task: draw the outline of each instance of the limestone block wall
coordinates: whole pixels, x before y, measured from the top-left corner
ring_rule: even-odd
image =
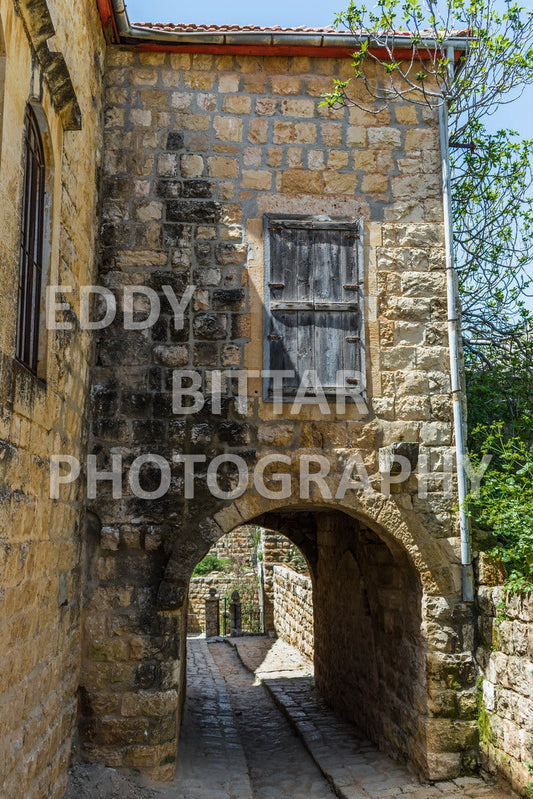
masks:
[[[189,598],[187,632],[191,634],[205,632],[205,598],[211,588],[215,588],[220,598],[220,611],[224,611],[224,597],[229,597],[234,590],[238,590],[241,598],[241,603],[252,603],[259,608],[258,583],[256,571],[244,570],[237,573],[226,573],[214,572],[203,576],[191,578],[189,589]]]
[[[314,649],[312,586],[311,578],[285,566],[275,565],[273,569],[274,595],[274,627],[278,637],[294,646],[308,658],[313,661]]]
[[[200,577],[192,577],[189,588],[187,634],[197,634],[205,632],[205,599],[210,588],[215,588],[219,597],[223,597],[230,586],[230,581],[227,575],[217,573],[213,573]]]
[[[256,529],[254,526],[242,525],[227,535],[217,541],[210,550],[210,553],[216,554],[220,559],[230,559],[240,566],[246,568],[254,565],[256,553],[256,543],[254,538]]]
[[[489,772],[498,774],[508,780],[515,790],[526,796],[524,788],[533,782],[533,776],[528,768],[533,748],[533,598],[529,595],[507,595],[502,586],[486,585],[483,581],[488,571],[481,569],[481,581],[478,589],[479,627],[477,659],[481,672],[480,683],[480,704],[479,727],[482,764]]]
[[[357,538],[362,526],[386,537],[393,557],[408,557],[422,585],[407,625],[419,650],[418,704],[410,717],[411,743],[401,740],[396,751],[411,753],[419,769],[434,779],[455,775],[471,761],[470,732],[474,725],[471,706],[440,704],[442,688],[458,668],[464,676],[460,691],[476,694],[468,611],[461,602],[459,548],[453,491],[446,497],[443,487],[453,468],[438,121],[434,113],[402,103],[376,115],[353,109],[332,110],[320,106],[320,95],[352,71],[350,59],[149,52],[121,47],[110,50],[107,65],[105,152],[101,190],[100,283],[116,293],[120,314],[99,338],[93,375],[92,446],[100,469],[110,469],[112,452],[123,459],[123,493],[119,500],[103,482],[90,506],[97,519],[86,618],[84,746],[87,756],[146,769],[154,776],[170,778],[174,770],[183,686],[187,589],[193,567],[217,540],[243,523],[258,524],[285,534],[283,517],[271,524],[270,513],[345,511],[348,531]],[[312,404],[280,413],[263,397],[260,377],[250,377],[245,403],[236,402],[236,380],[226,376],[220,414],[212,405],[213,369],[260,370],[263,364],[264,214],[356,219],[361,228],[363,351],[368,411],[361,414],[355,405],[325,413]],[[234,502],[212,495],[205,465],[195,467],[194,496],[185,496],[186,471],[176,455],[200,455],[210,461],[222,452],[241,456],[251,471],[263,455],[290,455],[291,462],[266,472],[270,496],[259,495],[251,478]],[[331,658],[347,647],[343,631],[327,611],[331,591],[336,596],[338,617],[353,610],[355,630],[367,624],[361,592],[343,593],[338,582],[352,571],[350,562],[337,570],[331,565],[317,571],[325,630],[318,662],[333,703],[346,703],[330,687],[340,668]],[[433,472],[421,494],[414,476],[385,497],[380,493],[379,449],[396,442],[408,442]],[[127,479],[128,466],[139,455],[156,452],[170,463],[171,482],[164,496],[154,501],[135,496]],[[156,324],[143,330],[125,330],[121,311],[125,286],[147,286],[159,295],[162,312]],[[190,415],[173,412],[173,371],[182,368],[198,371],[206,398],[205,406]],[[299,467],[301,455],[324,458],[330,469],[325,497],[316,485],[302,497]],[[346,460],[357,453],[371,477],[366,489],[335,498]],[[181,329],[177,329],[162,286],[171,286],[180,298],[188,286],[195,286]],[[317,553],[316,523],[291,523],[291,540],[311,557]],[[348,668],[352,704],[369,673]],[[289,472],[291,497],[280,499],[273,473]],[[159,485],[159,471],[150,465],[142,471],[145,488]],[[386,637],[375,635],[374,662],[385,663]],[[393,718],[402,686],[392,681],[394,688],[385,712]],[[230,467],[219,476],[226,491],[236,486]],[[371,624],[388,625],[378,613]],[[331,559],[344,557],[332,544]],[[135,311],[147,311],[141,297]]]
[[[215,555],[221,560],[226,559],[232,562],[225,565],[225,572],[213,572],[205,575],[192,578],[189,587],[189,600],[187,630],[190,634],[205,631],[205,609],[204,600],[209,588],[214,587],[222,598],[233,590],[239,590],[243,602],[250,601],[258,604],[258,581],[257,572],[250,568],[255,565],[257,553],[256,528],[250,525],[242,525],[221,538],[210,548],[208,555]]]
[[[263,558],[262,563],[263,597],[265,628],[267,632],[275,632],[274,587],[274,567],[288,558],[292,545],[289,539],[270,530],[263,530],[261,537],[261,550]]]
[[[79,330],[78,286],[95,282],[96,178],[101,152],[100,120],[104,45],[96,4],[89,0],[73,3],[61,0],[16,3],[0,0],[0,37],[5,43],[5,81],[0,80],[3,108],[0,118],[0,207],[3,211],[0,232],[0,667],[2,679],[0,710],[0,794],[7,797],[59,799],[63,794],[75,727],[81,654],[80,645],[82,530],[85,496],[82,482],[66,488],[57,501],[49,498],[50,455],[56,453],[82,458],[87,438],[86,402],[91,351],[88,333]],[[42,330],[43,353],[37,377],[14,360],[20,242],[25,108],[30,100],[36,112],[45,148],[49,218],[45,233],[49,249],[45,281],[65,287],[63,299],[72,309],[57,319],[71,323],[71,330]]]

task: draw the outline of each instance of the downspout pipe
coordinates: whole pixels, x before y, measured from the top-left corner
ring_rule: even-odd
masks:
[[[462,598],[464,602],[474,602],[474,583],[469,526],[466,508],[467,485],[465,463],[466,463],[465,430],[463,411],[463,391],[461,381],[461,359],[459,342],[460,328],[460,319],[457,277],[454,266],[453,247],[453,226],[451,206],[451,172],[449,152],[448,113],[446,102],[442,102],[439,108],[439,118],[442,176],[446,269],[448,329],[450,360],[451,388],[453,412],[459,509],[462,579]],[[449,65],[453,64],[453,48],[449,48],[448,55]]]
[[[126,8],[123,0],[111,0],[115,20],[119,36],[128,35],[131,27]]]

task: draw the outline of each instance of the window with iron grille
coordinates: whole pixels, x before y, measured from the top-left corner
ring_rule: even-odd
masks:
[[[264,369],[294,372],[293,377],[284,378],[284,394],[296,393],[305,372],[314,372],[325,393],[333,393],[338,389],[361,383],[364,366],[362,303],[362,271],[360,221],[266,215],[265,223]],[[265,399],[272,393],[272,385],[265,381]]]
[[[16,357],[31,370],[37,373],[43,262],[45,209],[46,190],[45,183],[45,161],[43,144],[38,124],[33,109],[29,105],[26,112],[25,129],[25,151],[19,272]]]

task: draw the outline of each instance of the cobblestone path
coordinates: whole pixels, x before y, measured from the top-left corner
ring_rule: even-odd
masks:
[[[254,799],[334,799],[334,793],[301,742],[264,688],[242,664],[236,651],[223,643],[209,646],[214,660],[226,680],[248,766],[253,791]]]
[[[312,666],[297,650],[280,640],[274,642],[263,638],[242,638],[232,640],[238,650],[241,661],[261,679],[284,713],[292,722],[321,771],[335,787],[336,794],[343,799],[519,799],[510,789],[500,787],[476,777],[465,777],[425,786],[404,766],[395,762],[381,752],[354,726],[337,718],[313,689],[311,680]]]
[[[168,791],[168,796],[177,799],[254,799],[248,774],[248,770],[226,684],[213,660],[205,639],[195,638],[187,641],[187,695],[178,756],[178,767],[173,789]]]
[[[264,638],[233,639],[231,648],[225,641],[207,644],[204,638],[188,639],[188,679],[187,700],[178,761],[178,771],[174,783],[156,794],[164,799],[332,799],[335,795],[343,799],[513,799],[514,793],[478,778],[464,778],[424,786],[406,769],[381,753],[353,726],[337,719],[314,692],[311,681],[312,666],[293,648],[283,642]]]

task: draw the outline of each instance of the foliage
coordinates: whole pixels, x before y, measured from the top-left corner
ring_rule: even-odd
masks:
[[[520,7],[514,0],[502,0],[499,11],[494,0],[379,0],[373,11],[350,0],[347,10],[337,16],[336,25],[351,30],[359,45],[353,57],[354,78],[336,82],[335,91],[325,95],[325,105],[354,105],[376,114],[394,99],[434,108],[446,106],[451,150],[455,261],[461,289],[465,345],[478,362],[492,364],[494,358],[506,357],[510,343],[516,356],[533,321],[524,304],[524,295],[530,285],[525,272],[533,260],[533,252],[529,243],[533,230],[533,199],[529,196],[532,184],[533,140],[519,141],[514,131],[502,130],[490,135],[481,122],[503,104],[513,101],[533,79],[533,12]],[[395,60],[395,48],[406,48],[406,35],[411,49],[411,59]],[[450,42],[460,54],[459,61],[451,64]],[[366,90],[362,99],[356,84],[362,82]]]
[[[469,139],[473,149],[452,150],[452,205],[456,267],[459,279],[463,319],[462,328],[466,347],[479,362],[491,365],[498,353],[506,359],[512,347],[514,362],[529,363],[531,359],[526,357],[528,345],[526,332],[533,319],[524,304],[524,296],[532,285],[525,273],[533,258],[531,239],[533,232],[533,199],[529,194],[532,184],[533,140],[517,141],[514,131],[502,130],[490,135],[478,121],[469,125]]]
[[[373,11],[350,0],[348,9],[337,17],[336,24],[352,31],[358,45],[353,57],[353,78],[336,82],[334,91],[325,96],[325,105],[353,105],[376,115],[393,100],[446,110],[452,167],[452,203],[455,263],[461,295],[471,449],[495,456],[482,482],[479,497],[470,497],[470,513],[475,524],[494,533],[497,541],[494,552],[502,557],[509,572],[509,587],[523,590],[533,586],[533,318],[523,302],[531,286],[527,274],[533,261],[533,211],[532,184],[533,140],[519,141],[515,132],[504,129],[490,135],[481,122],[500,106],[517,98],[525,85],[533,82],[533,14],[511,0],[502,0],[497,8],[494,0],[379,0]],[[395,51],[406,48],[407,36],[411,59],[396,60]]]
[[[220,559],[214,554],[208,554],[198,563],[193,571],[192,577],[202,576],[214,571],[226,571],[231,564],[231,559]]]
[[[507,438],[501,423],[494,423],[487,428],[475,430],[474,434],[481,440],[480,455],[470,455],[473,464],[477,465],[485,454],[492,455],[492,460],[481,482],[478,495],[470,495],[468,499],[469,512],[475,525],[482,529],[491,531],[497,542],[490,553],[501,558],[506,567],[509,577],[506,586],[512,590],[523,591],[533,590],[533,445],[517,437]]]
[[[252,544],[254,549],[255,557],[257,561],[263,561],[264,557],[261,540],[262,540],[262,529],[259,525],[253,528],[252,537]]]
[[[528,785],[524,786],[524,790],[527,797],[533,797],[533,779],[529,779]],[[533,763],[529,761],[526,761],[526,765],[528,770],[531,775],[533,775]]]
[[[387,105],[388,100],[401,97],[403,101],[426,104],[434,108],[444,103],[447,107],[451,118],[451,134],[457,138],[472,122],[490,114],[504,102],[510,102],[520,94],[525,84],[533,82],[533,13],[522,8],[513,0],[503,0],[501,12],[493,0],[448,0],[444,4],[434,0],[379,0],[374,11],[350,1],[347,10],[336,17],[336,25],[350,30],[361,44],[353,57],[354,76],[364,82],[368,99],[364,104],[350,90],[351,80],[337,81],[335,91],[325,97],[328,103],[352,104],[376,114]],[[395,51],[404,45],[408,30],[412,58],[405,60],[396,60]],[[451,64],[449,48],[450,42],[461,48],[459,61]]]
[[[308,573],[309,569],[307,562],[304,556],[299,548],[295,545],[291,545],[288,557],[286,562],[296,571],[302,573]]]
[[[526,442],[531,442],[533,438],[533,341],[529,340],[518,350],[514,349],[510,341],[508,353],[500,351],[493,345],[477,345],[474,351],[467,349],[465,355],[467,397],[468,401],[469,439],[469,448],[476,449],[482,442],[480,428],[487,427],[496,420],[501,422],[503,430],[507,436],[520,438]]]

